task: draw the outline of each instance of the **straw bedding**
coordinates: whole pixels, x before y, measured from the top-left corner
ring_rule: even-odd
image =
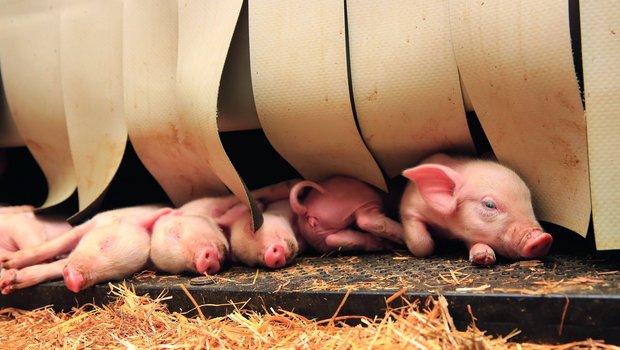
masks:
[[[407,303],[404,307],[388,309],[383,317],[373,319],[350,316],[338,316],[338,309],[332,318],[324,320],[310,320],[300,315],[282,310],[266,310],[261,313],[245,311],[241,308],[223,317],[206,318],[200,313],[194,317],[167,310],[165,302],[171,297],[160,295],[154,298],[147,295],[140,296],[124,284],[117,285],[109,284],[115,301],[105,306],[87,305],[67,313],[55,312],[50,308],[28,311],[13,309],[0,309],[0,343],[3,349],[98,349],[103,348],[152,349],[394,349],[620,349],[615,346],[592,340],[559,345],[522,344],[509,341],[516,334],[517,330],[503,337],[492,337],[476,327],[474,315],[468,330],[459,330],[455,327],[449,312],[446,300],[442,297],[430,298],[425,302]],[[399,297],[397,292],[387,303]],[[191,295],[187,292],[187,297],[195,303]],[[353,319],[358,322],[344,322]],[[346,295],[341,305],[346,302]]]

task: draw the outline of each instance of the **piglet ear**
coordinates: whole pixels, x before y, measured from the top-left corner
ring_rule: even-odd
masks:
[[[457,201],[455,190],[460,187],[463,181],[461,175],[448,167],[436,164],[426,164],[404,170],[402,174],[407,178],[415,183],[421,196],[428,205],[435,210],[445,215],[452,214],[456,209]]]
[[[140,225],[146,229],[146,230],[151,231],[156,221],[161,217],[168,214],[177,212],[180,212],[168,207],[163,207],[165,208],[160,208],[153,212],[148,215],[145,215],[142,219],[141,217]]]

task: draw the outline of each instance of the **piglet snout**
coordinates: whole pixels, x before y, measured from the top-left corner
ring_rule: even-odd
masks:
[[[67,288],[77,294],[86,284],[85,278],[82,273],[75,268],[67,265],[63,271],[63,276],[65,284]]]
[[[549,251],[553,242],[553,238],[550,234],[540,231],[533,231],[523,247],[521,253],[522,257],[527,259],[536,258],[542,257],[546,255]]]
[[[286,266],[286,257],[287,249],[280,244],[275,243],[268,247],[264,255],[264,261],[266,266],[270,268],[280,268]]]
[[[210,247],[205,247],[197,252],[194,259],[194,264],[198,273],[203,274],[206,272],[209,276],[217,273],[221,269],[220,259],[220,255],[217,249],[213,247],[209,246]]]

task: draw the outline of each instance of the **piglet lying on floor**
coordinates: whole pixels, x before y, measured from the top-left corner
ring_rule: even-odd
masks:
[[[55,237],[40,244],[22,249],[5,255],[2,259],[4,270],[0,282],[0,288],[5,295],[15,289],[28,287],[48,280],[63,277],[68,288],[75,292],[102,281],[123,278],[143,268],[148,260],[150,248],[150,232],[153,225],[158,218],[169,213],[172,209],[153,206],[138,206],[107,211],[97,214],[91,219],[62,233]],[[68,257],[48,263],[47,261],[66,253],[70,253]]]
[[[485,266],[493,265],[496,259],[495,252],[505,257],[516,259],[521,258],[538,258],[547,254],[553,241],[552,236],[544,232],[535,217],[531,201],[530,191],[521,178],[513,171],[497,162],[454,157],[443,154],[436,154],[424,160],[421,165],[403,171],[403,175],[411,180],[404,193],[401,201],[400,214],[404,229],[404,240],[409,250],[416,256],[427,256],[433,253],[434,247],[433,235],[441,238],[462,240],[469,248],[469,258],[474,264]]]
[[[219,225],[230,225],[231,218],[227,213],[229,209],[241,203],[237,197],[231,195],[223,197],[206,197],[191,201],[159,219],[154,225],[151,242],[151,260],[157,269],[169,273],[191,272],[201,274],[207,273],[211,275],[219,272],[228,257],[230,249],[228,241]]]
[[[267,205],[263,214],[264,221],[262,226],[255,232],[251,226],[249,210],[242,205],[230,210],[237,211],[243,215],[230,226],[230,242],[233,260],[239,261],[249,266],[263,266],[271,268],[281,268],[291,263],[304,248],[304,241],[298,236],[294,221],[294,215],[287,200],[280,200]]]
[[[151,260],[158,270],[171,273],[189,272],[202,274],[206,273],[211,275],[219,272],[225,262],[230,256],[230,244],[223,231],[230,232],[230,228],[236,221],[249,220],[249,210],[235,195],[228,196],[200,198],[189,202],[174,210],[169,214],[160,218],[154,225],[151,243]],[[283,198],[287,198],[291,187],[300,180],[289,180],[254,190],[251,194],[257,200],[260,208],[266,203],[270,203]],[[264,241],[269,241],[274,236],[265,229],[256,234],[261,237],[248,236],[247,242],[237,243],[235,250],[245,252],[257,249],[256,245]],[[274,265],[274,259],[267,259],[267,265],[263,259],[243,259],[253,265],[261,265],[265,266]],[[235,237],[246,234],[240,230]],[[243,243],[248,247],[238,247]],[[268,218],[274,213],[267,213]]]
[[[290,203],[297,216],[297,222],[301,236],[315,249],[321,252],[327,252],[337,250],[354,250],[373,251],[384,250],[393,248],[392,242],[402,244],[402,228],[401,224],[391,219],[384,214],[382,199],[377,190],[359,180],[350,177],[340,176],[335,176],[319,183],[304,181],[295,184],[290,192]],[[311,190],[301,204],[298,198],[301,190],[309,186]]]

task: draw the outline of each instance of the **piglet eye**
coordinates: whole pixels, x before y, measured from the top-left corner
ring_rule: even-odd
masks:
[[[497,209],[496,203],[490,200],[484,200],[482,203],[485,208],[490,209]]]

